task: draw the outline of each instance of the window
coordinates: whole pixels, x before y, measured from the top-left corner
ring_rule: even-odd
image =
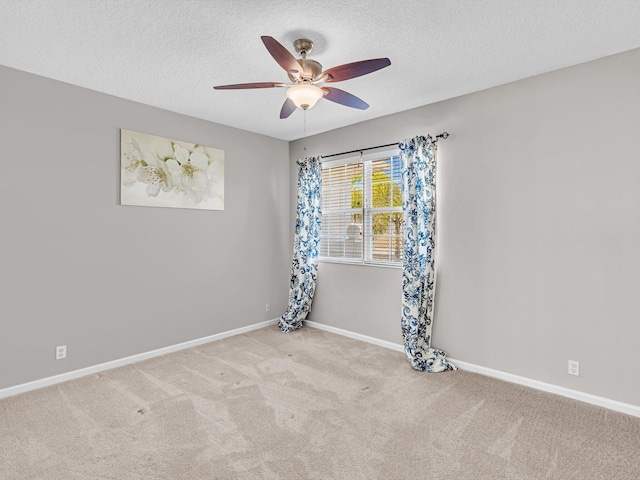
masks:
[[[325,260],[355,263],[399,265],[402,260],[402,208],[401,161],[397,151],[394,151],[323,163],[322,218],[322,229],[320,247],[320,259]]]

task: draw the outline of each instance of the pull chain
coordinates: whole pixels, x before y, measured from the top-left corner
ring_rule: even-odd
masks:
[[[303,134],[303,141],[304,147],[303,149],[306,153],[307,148],[306,143],[306,113],[307,109],[304,109],[303,112],[304,121],[303,123],[304,127]]]

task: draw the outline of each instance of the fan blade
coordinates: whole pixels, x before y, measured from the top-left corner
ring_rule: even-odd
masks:
[[[293,101],[291,99],[287,98],[284,103],[281,109],[280,115],[280,119],[284,119],[289,117],[296,109],[297,108]]]
[[[324,98],[333,102],[348,106],[354,108],[365,110],[370,106],[368,104],[359,98],[345,91],[336,88],[322,87],[322,91],[326,92]]]
[[[388,58],[379,58],[377,59],[373,59],[355,62],[331,68],[322,73],[322,75],[330,75],[332,78],[325,81],[337,82],[346,80],[374,72],[390,65],[391,63]]]
[[[258,83],[254,83],[236,84],[217,86],[212,87],[217,90],[234,89],[246,89],[267,88],[280,87],[287,86],[283,83],[269,82],[262,82]]]
[[[291,53],[282,45],[272,37],[268,36],[262,36],[261,38],[265,46],[269,52],[276,61],[283,69],[297,78],[303,72],[303,68]]]

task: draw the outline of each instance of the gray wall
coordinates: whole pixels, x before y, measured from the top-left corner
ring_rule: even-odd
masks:
[[[291,167],[291,217],[294,213],[296,159],[306,155],[327,154],[397,141],[417,134],[451,132],[451,138],[440,143],[438,183],[439,259],[434,345],[460,360],[640,406],[640,280],[640,150],[637,143],[640,124],[640,48],[625,53],[318,135],[290,145]],[[401,344],[399,320],[401,270],[322,263],[310,320]],[[581,377],[567,375],[567,359],[580,361]]]
[[[2,227],[0,238],[0,389],[252,324],[279,316],[286,306],[290,262],[289,227],[289,184],[288,143],[162,110],[0,66],[0,216]],[[225,149],[225,211],[215,211],[119,206],[120,159],[120,127]],[[55,362],[55,345],[68,345],[68,359]],[[265,313],[265,302],[272,302],[272,312]]]

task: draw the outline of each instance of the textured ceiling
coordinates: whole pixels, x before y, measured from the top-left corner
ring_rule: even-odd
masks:
[[[303,137],[303,112],[299,110],[283,121],[277,117],[285,97],[285,89],[213,91],[213,85],[288,80],[285,73],[268,54],[259,36],[272,35],[293,53],[292,41],[305,36],[316,43],[310,56],[327,68],[367,58],[390,57],[392,65],[380,71],[335,85],[367,101],[372,106],[364,112],[323,100],[307,112],[307,134],[314,134],[624,51],[640,47],[640,0],[368,0],[305,2],[285,0],[0,0],[0,64],[177,112],[287,140]]]

